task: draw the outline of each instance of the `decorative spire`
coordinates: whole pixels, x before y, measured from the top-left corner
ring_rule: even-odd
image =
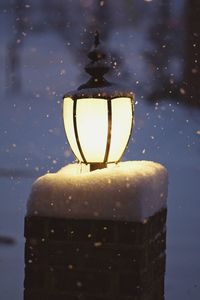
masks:
[[[94,44],[88,54],[88,57],[91,61],[86,65],[85,70],[91,77],[91,79],[85,84],[79,87],[79,89],[88,88],[107,86],[111,85],[110,84],[103,76],[110,70],[110,60],[108,59],[108,55],[106,54],[106,50],[102,45],[100,42],[99,33],[97,30],[94,35]]]
[[[99,33],[97,30],[95,33],[95,39],[94,44],[96,48],[100,43],[99,37]]]

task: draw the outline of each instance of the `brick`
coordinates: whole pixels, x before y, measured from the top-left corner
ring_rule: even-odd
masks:
[[[38,242],[38,240],[36,239],[27,239],[25,245],[25,263],[28,264],[40,264],[45,262],[47,257],[46,244],[42,242]]]
[[[59,292],[50,294],[48,290],[48,289],[44,292],[34,292],[30,290],[25,290],[24,292],[24,296],[23,300],[80,300],[85,299],[78,294],[76,295],[71,295],[68,293],[61,293]]]
[[[62,219],[57,219],[53,218],[49,220],[48,229],[49,239],[52,240],[64,240],[62,241],[68,240],[68,236],[69,226],[67,222],[66,224],[66,221]]]
[[[88,250],[83,247],[79,247],[78,245],[74,245],[73,243],[51,243],[53,242],[49,243],[47,252],[49,265],[50,264],[54,266],[58,265],[64,265],[66,266],[71,265],[75,266],[76,265],[81,266],[84,262],[84,258]]]
[[[149,222],[151,222],[151,236],[153,237],[155,236],[160,232],[161,228],[165,228],[166,225],[167,211],[168,210],[164,209],[162,211],[156,214],[149,219]]]
[[[85,298],[83,298],[78,295],[61,294],[58,293],[53,295],[48,295],[48,296],[47,300],[81,300]]]
[[[108,245],[104,245],[96,247],[90,247],[87,252],[87,255],[85,261],[85,268],[93,268],[111,270],[117,271],[118,270],[133,270],[137,272],[143,268],[145,268],[147,263],[146,258],[146,249],[142,248],[128,247],[121,247],[118,244]]]
[[[71,292],[102,293],[100,294],[105,293],[109,290],[110,284],[110,278],[108,274],[103,272],[75,271],[74,270],[70,271],[69,271],[64,268],[57,268],[52,272],[51,276],[53,276],[55,283],[55,287],[54,285],[55,290],[57,290]]]
[[[25,234],[26,238],[25,251],[25,261],[26,265],[24,286],[25,290],[24,294],[27,300],[52,300],[60,300],[64,299],[75,300],[160,300],[164,290],[165,255],[166,239],[165,223],[166,219],[166,210],[153,216],[143,223],[114,221],[92,220],[69,220],[45,218],[35,216],[26,218],[25,225]]]
[[[119,287],[119,291],[121,295],[129,295],[131,296],[132,294],[138,296],[138,295],[142,295],[144,292],[146,290],[150,288],[153,282],[151,275],[151,271],[150,273],[149,270],[146,270],[138,276],[137,275],[136,277],[134,272],[129,272],[121,273],[120,276]]]
[[[105,244],[108,243],[113,243],[115,240],[115,223],[111,222],[102,221],[100,222],[96,222],[93,226],[92,234],[94,235],[94,241],[97,242],[101,242]]]
[[[146,230],[145,232],[146,227],[145,225],[140,223],[124,222],[125,223],[119,223],[118,228],[118,242],[120,243],[129,244],[133,244],[137,245],[143,243],[143,242],[146,238]]]
[[[166,257],[166,255],[164,254],[162,255],[155,260],[152,264],[152,269],[153,273],[152,275],[155,281],[156,280],[157,280],[165,274]]]
[[[154,282],[154,283],[148,293],[149,294],[145,293],[145,297],[144,300],[148,299],[149,300],[163,300],[165,299],[164,294],[164,277],[163,277],[159,280]]]
[[[24,287],[28,288],[37,289],[44,288],[45,286],[45,276],[46,276],[44,268],[43,271],[40,267],[36,266],[33,266],[34,265],[27,267],[26,265],[25,270],[25,274]]]
[[[91,221],[83,220],[79,222],[75,221],[70,221],[69,224],[69,228],[68,237],[69,241],[77,241],[82,242],[87,241],[85,242],[91,241],[93,237],[92,234]]]
[[[160,232],[151,242],[149,246],[148,253],[148,260],[151,261],[152,261],[161,254],[165,252],[166,246],[166,231],[160,231]]]
[[[46,294],[43,292],[35,292],[31,290],[24,290],[24,296],[23,300],[46,300],[48,299]]]
[[[38,217],[39,216],[34,216],[32,217],[26,217],[25,220],[25,237],[28,238],[40,238],[47,237],[47,231],[46,229],[48,225],[48,218]]]

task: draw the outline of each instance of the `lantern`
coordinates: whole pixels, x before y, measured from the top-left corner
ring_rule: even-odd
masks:
[[[75,91],[70,92],[64,95],[63,110],[64,127],[68,141],[73,152],[78,161],[85,164],[90,164],[90,171],[105,167],[111,163],[117,163],[121,158],[126,148],[131,135],[133,120],[133,93],[116,84],[109,82],[102,76],[109,71],[110,65],[104,50],[100,44],[99,39],[99,34],[96,32],[94,46],[87,56],[91,61],[85,68],[86,72],[92,75],[88,82],[82,85]]]

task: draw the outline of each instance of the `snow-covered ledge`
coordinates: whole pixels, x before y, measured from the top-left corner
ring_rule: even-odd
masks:
[[[72,164],[63,168],[55,174],[47,174],[37,179],[33,186],[27,205],[27,216],[43,216],[59,218],[82,219],[118,220],[129,221],[143,221],[157,212],[166,207],[168,184],[168,177],[166,168],[160,164],[149,161],[130,161],[128,162],[122,162],[109,168],[98,170],[91,172],[81,172],[81,166],[78,164]]]

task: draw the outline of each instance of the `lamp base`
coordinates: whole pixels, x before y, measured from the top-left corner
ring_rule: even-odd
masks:
[[[150,217],[143,222],[115,220],[91,219],[75,219],[65,218],[42,216],[26,216],[25,221],[25,236],[26,240],[25,249],[25,267],[24,290],[24,300],[37,300],[41,299],[56,300],[81,300],[128,300],[138,299],[159,300],[164,300],[165,253],[166,245],[166,220],[167,212],[165,208]]]
[[[94,170],[107,168],[107,163],[91,163],[90,166],[90,172],[94,171]]]

